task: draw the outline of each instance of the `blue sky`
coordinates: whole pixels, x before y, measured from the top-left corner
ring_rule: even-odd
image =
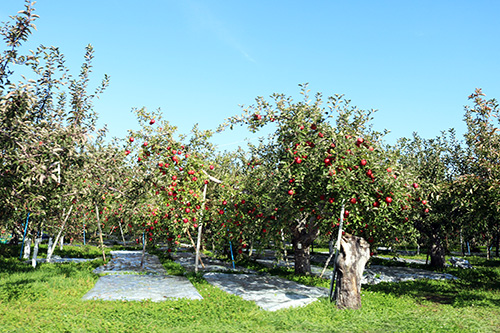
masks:
[[[480,86],[488,97],[500,99],[500,20],[500,1],[473,1],[249,1],[89,0],[85,1],[39,0],[35,6],[40,19],[28,46],[33,49],[40,44],[58,46],[66,56],[68,66],[76,73],[81,65],[85,46],[90,43],[95,49],[93,84],[97,85],[105,72],[111,77],[110,87],[94,105],[102,123],[107,123],[110,136],[125,137],[128,129],[138,127],[131,111],[133,107],[161,108],[165,118],[186,134],[196,122],[203,129],[213,129],[226,118],[240,113],[240,104],[250,105],[257,96],[268,96],[275,92],[299,97],[299,83],[308,82],[312,92],[321,91],[324,95],[343,94],[360,108],[380,110],[375,114],[374,127],[379,130],[392,130],[386,139],[390,144],[400,137],[409,136],[415,131],[425,138],[431,138],[453,126],[461,135],[464,131],[463,106],[468,103],[467,96]],[[214,137],[213,141],[225,149],[232,149],[251,134],[242,130]],[[25,6],[22,0],[3,0],[0,5],[0,16],[3,21]]]

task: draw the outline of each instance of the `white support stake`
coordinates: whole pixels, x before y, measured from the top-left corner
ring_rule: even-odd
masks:
[[[32,260],[32,264],[33,268],[36,268],[37,264],[37,256],[39,248],[39,245],[42,240],[43,239],[39,238],[35,240],[35,244],[33,254]]]

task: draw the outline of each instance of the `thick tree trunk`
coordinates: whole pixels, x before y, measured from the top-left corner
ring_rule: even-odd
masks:
[[[310,245],[303,239],[294,239],[292,240],[294,251],[295,266],[294,264],[295,274],[300,275],[308,275],[311,273],[310,258],[310,249],[309,251]]]
[[[297,224],[291,228],[292,234],[292,243],[294,252],[295,266],[295,274],[300,275],[311,275],[310,256],[310,247],[313,242],[319,235],[319,229],[316,223],[316,216],[309,216],[308,218],[304,218],[301,220],[296,220]]]
[[[437,268],[444,268],[445,266],[445,249],[443,245],[438,236],[435,235],[435,236],[431,238],[432,242],[430,250],[430,266]]]
[[[335,296],[337,307],[341,309],[357,309],[361,308],[361,280],[365,265],[370,257],[370,244],[362,238],[350,235],[346,233],[342,238],[340,252],[336,263],[337,271],[336,279]]]
[[[497,231],[495,243],[496,250],[495,251],[495,255],[498,259],[499,255],[500,238],[500,232]]]

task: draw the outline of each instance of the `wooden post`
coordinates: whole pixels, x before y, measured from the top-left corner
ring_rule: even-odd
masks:
[[[95,205],[96,211],[97,221],[98,225],[98,229],[100,241],[100,245],[102,250],[103,260],[106,261],[106,259],[104,247],[102,233],[101,225],[99,215],[99,210],[97,204]]]
[[[141,269],[144,269],[145,260],[145,256],[146,242],[145,232],[143,232],[143,246],[141,258]]]
[[[334,285],[336,277],[337,269],[337,264],[338,254],[340,250],[340,246],[342,234],[343,223],[345,207],[343,202],[341,210],[340,219],[339,229],[338,233],[337,242],[335,248],[335,253],[334,268],[332,274],[331,282],[330,286],[329,295],[330,302],[332,302],[335,300],[334,289]]]
[[[47,262],[50,262],[51,258],[59,239],[60,238],[66,223],[72,211],[73,207],[73,205],[72,205],[69,210],[64,220],[60,230],[54,242],[52,247],[49,246],[47,256]]]
[[[199,272],[198,271],[198,261],[201,261],[200,252],[201,239],[202,235],[202,230],[203,212],[205,208],[205,204],[207,188],[207,184],[204,185],[203,196],[203,200],[201,209],[202,211],[198,227],[198,231],[196,247],[195,269],[195,273]]]
[[[202,229],[203,213],[205,206],[207,188],[207,184],[205,184],[204,187],[202,209],[201,207],[202,212],[201,217],[199,222],[198,231],[196,250],[195,267],[195,271],[197,274],[198,270],[198,261],[201,261],[200,254],[200,249],[202,233]],[[216,183],[221,183],[223,182],[209,175],[203,170],[201,171],[212,181]]]
[[[127,245],[125,243],[125,242],[123,230],[121,222],[122,219],[118,220],[119,225],[122,239],[123,243],[123,246]]]

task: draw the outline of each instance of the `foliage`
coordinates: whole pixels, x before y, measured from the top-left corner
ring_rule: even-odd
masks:
[[[284,233],[286,238],[291,238],[297,259],[299,249],[307,249],[320,233],[334,234],[341,208],[345,206],[346,231],[365,237],[370,243],[379,242],[389,243],[399,237],[413,232],[411,224],[405,223],[404,215],[407,208],[407,196],[415,191],[411,176],[398,164],[394,153],[384,147],[381,141],[383,134],[373,131],[370,123],[372,111],[361,110],[350,105],[350,101],[339,95],[328,97],[324,106],[321,94],[316,94],[314,101],[309,100],[307,86],[303,86],[304,101],[296,103],[289,97],[277,94],[272,96],[272,104],[261,98],[257,98],[257,104],[246,108],[241,116],[230,118],[225,126],[232,127],[236,124],[246,124],[250,131],[256,131],[265,125],[272,125],[276,130],[267,141],[262,141],[259,146],[253,146],[251,159],[247,164],[247,174],[244,183],[237,200],[231,199],[229,207],[235,207],[229,218],[233,220],[244,220],[246,210],[261,233],[261,240],[273,240],[275,244],[282,243],[277,236]],[[295,272],[307,273],[307,268]],[[240,208],[240,202],[245,202],[246,206]]]
[[[20,46],[27,41],[34,26],[33,22],[38,16],[34,14],[33,4],[27,1],[25,10],[12,17],[14,23],[6,23],[1,32],[7,47],[0,59],[0,163],[2,167],[0,174],[0,194],[4,199],[0,207],[2,226],[18,234],[23,234],[20,222],[29,211],[31,215],[31,229],[41,231],[44,226],[49,229],[55,228],[61,221],[72,200],[79,192],[77,177],[81,176],[85,160],[93,157],[87,155],[85,147],[90,141],[90,135],[95,129],[96,115],[93,109],[92,100],[104,91],[108,83],[108,77],[104,79],[93,95],[87,93],[89,78],[92,66],[93,50],[92,45],[86,46],[85,59],[78,76],[74,78],[64,66],[65,59],[58,48],[41,46],[27,55],[20,54]],[[28,72],[18,83],[14,83],[17,65]]]
[[[500,113],[499,105],[495,99],[485,99],[481,89],[477,89],[468,98],[473,101],[473,106],[466,106],[464,119],[468,130],[465,136],[467,149],[463,157],[464,172],[460,176],[456,183],[457,195],[461,198],[459,202],[464,214],[464,219],[470,223],[464,223],[464,230],[467,230],[467,238],[481,235],[480,241],[484,242],[488,249],[496,242],[497,252],[500,241],[500,226],[498,218],[500,210],[500,168],[499,164],[500,144],[500,137],[498,125]]]

